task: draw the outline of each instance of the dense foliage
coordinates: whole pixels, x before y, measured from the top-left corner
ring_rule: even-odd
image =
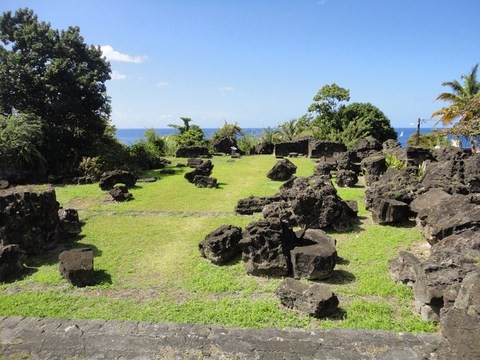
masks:
[[[314,101],[308,109],[309,113],[300,118],[297,125],[298,131],[304,133],[309,130],[315,138],[336,141],[341,141],[349,147],[353,147],[359,139],[363,138],[372,137],[382,142],[388,139],[396,139],[397,135],[385,114],[376,107],[369,103],[354,103],[347,105],[342,103],[350,101],[350,93],[348,89],[342,88],[336,84],[324,85],[313,99]]]
[[[133,159],[133,161],[140,169],[147,170],[158,168],[162,166],[162,162],[161,158],[165,153],[165,142],[163,138],[152,129],[147,129],[142,138],[129,147],[129,151]]]
[[[7,116],[0,115],[0,156],[13,158],[15,161],[23,163],[27,165],[37,165],[44,162],[40,149],[43,141],[43,133],[41,127],[41,120],[33,115],[16,114]]]
[[[182,127],[181,125],[169,124],[168,126],[177,130],[179,133],[175,135],[175,139],[178,146],[182,146],[205,145],[205,138],[203,130],[197,125],[190,125],[192,118],[180,117],[184,124]]]
[[[0,60],[0,111],[5,115],[11,115],[17,112],[35,115],[40,121],[43,138],[39,150],[46,162],[49,172],[68,172],[76,168],[83,157],[92,155],[96,143],[103,137],[110,116],[110,104],[106,92],[105,82],[110,79],[110,65],[104,58],[99,48],[85,44],[78,27],[71,27],[61,31],[52,29],[50,23],[40,22],[33,11],[25,8],[14,12],[5,12],[0,18]]]

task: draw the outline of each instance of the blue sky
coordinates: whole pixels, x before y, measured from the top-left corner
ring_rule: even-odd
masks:
[[[458,79],[480,61],[480,47],[478,39],[480,32],[480,2],[473,0],[223,0],[210,1],[192,0],[149,1],[76,0],[1,0],[0,12],[26,7],[33,9],[43,21],[50,22],[54,28],[63,29],[71,25],[79,26],[86,43],[101,46],[112,67],[114,78],[106,83],[112,103],[112,123],[119,128],[163,128],[172,123],[181,124],[179,117],[191,117],[194,123],[204,127],[220,127],[224,121],[238,123],[244,128],[274,126],[281,122],[304,115],[314,96],[323,85],[335,83],[350,90],[351,102],[369,102],[381,109],[396,127],[410,127],[418,118],[429,119],[432,112],[443,106],[443,102],[432,102],[443,91],[442,82]]]

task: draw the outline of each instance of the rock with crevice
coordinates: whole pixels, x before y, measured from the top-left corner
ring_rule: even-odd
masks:
[[[129,192],[127,187],[122,185],[118,185],[120,186],[115,186],[111,189],[110,189],[109,193],[112,197],[114,201],[120,202],[129,201],[133,198],[133,195]]]
[[[275,291],[275,293],[283,305],[289,308],[292,308],[316,318],[322,318],[332,314],[338,309],[339,302],[337,297],[330,289],[327,285],[321,284],[316,284],[309,286],[291,278],[286,278]]]
[[[231,225],[222,225],[207,235],[203,241],[199,245],[200,255],[217,265],[222,265],[227,263],[242,253],[239,243],[242,238],[242,230],[240,227]]]
[[[248,225],[244,231],[240,245],[242,249],[242,256],[247,273],[252,275],[277,277],[286,276],[291,273],[291,265],[289,252],[296,240],[293,230],[278,219],[270,218],[265,220],[252,223]]]
[[[0,283],[3,282],[12,281],[20,277],[25,270],[24,263],[25,257],[26,259],[25,253],[20,247],[19,245],[13,244],[8,245],[0,245]]]

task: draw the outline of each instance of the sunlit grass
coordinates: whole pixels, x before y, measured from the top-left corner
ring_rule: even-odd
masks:
[[[356,328],[402,331],[435,331],[434,326],[421,320],[410,312],[413,296],[410,288],[394,284],[388,274],[387,261],[396,256],[398,249],[406,249],[422,237],[416,229],[374,225],[365,209],[363,188],[338,189],[341,198],[359,201],[360,224],[353,232],[332,234],[338,240],[337,249],[343,260],[336,268],[335,274],[329,285],[341,300],[339,313],[334,318],[319,320],[299,315],[296,311],[282,309],[273,292],[282,279],[260,278],[246,275],[240,257],[225,266],[217,267],[199,256],[198,243],[211,231],[226,223],[243,227],[261,216],[240,216],[232,213],[238,199],[251,195],[270,195],[276,193],[281,183],[270,181],[265,175],[277,159],[270,156],[252,156],[228,163],[229,157],[217,157],[213,159],[215,166],[212,176],[217,177],[221,185],[219,189],[198,189],[183,178],[183,169],[172,175],[160,175],[161,179],[154,183],[142,184],[131,190],[135,198],[128,203],[116,204],[96,185],[68,186],[55,188],[59,202],[65,206],[79,205],[80,216],[85,222],[80,241],[69,243],[67,247],[93,247],[95,255],[95,268],[99,275],[98,285],[81,289],[75,288],[60,277],[56,254],[29,259],[30,273],[22,279],[10,284],[0,284],[0,315],[39,316],[185,322],[251,327]],[[314,163],[309,159],[299,158],[291,160],[298,166],[297,176],[312,175]],[[144,175],[149,176],[160,172],[154,171]]]

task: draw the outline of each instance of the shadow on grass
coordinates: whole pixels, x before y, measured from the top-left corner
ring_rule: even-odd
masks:
[[[92,279],[92,286],[97,285],[101,285],[112,284],[112,279],[110,275],[104,270],[94,270],[94,273]]]
[[[326,319],[334,321],[340,321],[345,320],[346,316],[347,316],[347,312],[343,309],[339,307],[333,313],[322,318],[322,319]]]
[[[321,282],[333,285],[339,285],[351,283],[355,281],[356,277],[351,272],[344,270],[334,270],[334,271],[331,277]]]

